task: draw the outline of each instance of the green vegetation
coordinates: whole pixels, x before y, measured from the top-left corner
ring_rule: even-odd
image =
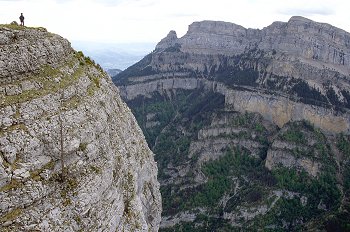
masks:
[[[262,124],[258,123],[255,124],[255,129],[257,132],[261,132],[260,133],[265,131],[266,130],[264,126]]]
[[[185,164],[191,164],[192,169],[183,177],[179,177],[180,183],[161,186],[163,205],[163,215],[170,216],[187,210],[197,215],[194,222],[183,222],[169,229],[164,229],[160,231],[234,231],[229,222],[222,219],[222,214],[237,212],[243,207],[253,210],[257,207],[265,205],[269,207],[275,205],[265,214],[258,215],[252,220],[247,220],[243,218],[239,221],[245,228],[260,229],[264,228],[268,231],[288,230],[306,230],[307,222],[314,221],[319,221],[320,226],[331,227],[340,222],[343,228],[347,228],[346,213],[338,212],[341,202],[341,193],[338,188],[338,182],[336,176],[336,166],[330,146],[322,132],[306,122],[297,122],[286,125],[286,129],[278,135],[280,140],[298,146],[291,150],[297,158],[306,157],[321,164],[320,174],[316,177],[312,177],[304,171],[282,167],[268,171],[265,167],[265,157],[269,146],[267,130],[259,117],[253,113],[237,114],[228,120],[225,125],[242,129],[240,133],[219,135],[227,139],[252,139],[252,133],[256,134],[254,141],[261,144],[259,157],[252,157],[249,152],[240,146],[235,148],[229,149],[218,159],[209,161],[203,164],[199,170],[205,176],[206,182],[198,185],[192,180],[199,174],[194,167],[197,163],[198,155],[194,154],[192,158],[188,157],[190,143],[197,140],[198,131],[203,128],[210,128],[211,121],[215,114],[225,114],[221,110],[224,106],[221,99],[214,94],[207,96],[196,91],[176,91],[169,98],[161,95],[155,95],[150,99],[144,99],[140,98],[129,103],[139,121],[149,143],[156,155],[156,160],[159,166],[159,178],[166,181],[170,174],[163,171],[168,169],[168,165],[178,167]],[[346,136],[338,139],[338,148],[346,155],[349,151],[349,140]],[[160,122],[157,126],[146,128],[147,114],[152,115],[149,120]],[[350,172],[345,172],[344,182],[348,183]],[[196,211],[199,207],[205,209],[204,215]],[[229,196],[227,202],[223,205],[223,196]],[[282,196],[273,195],[275,191],[283,192]]]
[[[62,175],[60,178],[61,183],[63,180],[63,184],[61,185],[61,189],[62,188],[60,193],[62,200],[62,204],[65,208],[66,207],[72,204],[71,198],[70,197],[75,195],[76,194],[75,191],[78,186],[78,183],[76,177],[67,175],[67,178],[63,179],[62,180]]]
[[[348,204],[345,209],[342,211],[338,212],[335,214],[329,217],[325,223],[323,224],[327,231],[343,231],[347,232],[350,231],[350,220],[349,222],[350,214],[350,207]]]
[[[321,230],[325,228],[348,228],[347,213],[339,211],[343,199],[342,193],[338,187],[342,185],[346,202],[349,197],[350,173],[349,158],[343,160],[336,164],[332,141],[320,131],[305,121],[287,124],[282,130],[274,129],[255,114],[249,113],[231,113],[230,117],[218,117],[226,113],[223,96],[204,90],[186,91],[179,89],[155,94],[150,98],[140,97],[128,103],[140,124],[149,145],[156,155],[159,171],[159,178],[162,182],[175,181],[161,187],[164,216],[171,216],[184,211],[196,214],[194,222],[182,222],[175,226],[161,231],[233,231],[248,227],[253,231],[306,231],[312,222]],[[176,45],[161,53],[151,53],[141,61],[115,77],[114,81],[120,86],[126,85],[139,76],[158,74],[160,79],[164,71],[158,71],[159,66],[153,64],[157,63],[161,65],[167,61],[166,54],[175,57],[176,63],[169,63],[169,71],[188,73],[188,77],[203,78],[223,83],[233,89],[251,91],[252,87],[262,87],[264,92],[289,96],[291,100],[324,107],[342,107],[350,104],[350,92],[342,91],[345,101],[340,103],[337,94],[328,87],[325,95],[302,80],[289,77],[284,77],[257,71],[254,64],[267,65],[272,54],[265,56],[264,51],[254,49],[240,56],[215,56],[215,62],[212,56],[199,56],[182,53]],[[287,146],[277,149],[292,155],[299,161],[306,160],[303,164],[308,165],[310,161],[319,164],[319,172],[315,177],[306,172],[307,168],[296,165],[291,169],[276,166],[270,171],[265,168],[266,157],[272,141],[282,141]],[[219,147],[217,152],[221,155],[203,163],[201,159],[201,143],[217,145],[226,141],[228,146]],[[338,137],[337,146],[343,156],[348,157],[350,148],[349,137]],[[203,68],[188,70],[185,65],[189,59],[199,58],[206,61]],[[224,213],[235,214],[237,223],[242,227],[232,227],[222,217]],[[243,209],[255,213],[267,206],[267,212],[256,215],[251,220],[239,214]],[[202,129],[207,138],[198,137],[198,132]],[[245,147],[248,142],[255,145],[256,150]],[[235,128],[235,132],[230,133],[229,127]],[[203,178],[203,183],[197,180]],[[189,171],[185,171],[189,164]],[[271,51],[274,56],[276,51]]]
[[[89,167],[91,171],[95,173],[96,174],[101,174],[102,172],[101,168],[93,165],[90,165]]]
[[[159,95],[155,94],[153,99],[153,101],[140,97],[134,100],[129,104],[133,106],[132,110],[139,124],[143,130],[147,141],[149,146],[153,147],[158,136],[163,128],[168,125],[175,116],[175,111],[176,109],[172,102],[168,99]],[[160,123],[156,126],[151,128],[146,128],[147,116],[149,114],[153,114],[155,115],[152,120]]]
[[[299,144],[305,144],[308,142],[305,139],[304,135],[301,131],[296,128],[289,128],[286,132],[282,134],[282,138],[287,141],[289,142],[293,142]]]
[[[41,168],[36,170],[31,171],[30,174],[31,179],[38,181],[42,181],[42,177],[40,175],[43,171],[48,170],[52,170],[54,168],[55,164],[55,162],[51,160],[51,161],[46,164]]]
[[[14,210],[10,211],[4,215],[0,217],[0,222],[3,223],[7,221],[11,221],[15,219],[21,215],[22,213],[22,209],[18,208],[16,209],[12,209]]]
[[[229,86],[241,85],[246,86],[257,86],[258,72],[252,69],[248,70],[242,70],[234,68],[230,69],[228,69],[230,68],[222,70],[220,73],[216,73],[217,77],[218,80],[228,85]]]
[[[233,118],[231,122],[232,125],[235,126],[241,126],[243,127],[248,126],[248,127],[250,126],[252,121],[254,117],[254,114],[252,113],[245,112],[244,114],[240,114]]]
[[[95,84],[97,88],[100,88],[100,79],[97,77],[93,77],[95,78],[92,78],[93,83]]]
[[[332,87],[330,86],[327,91],[326,96],[327,94],[327,97],[332,105],[337,106],[341,106],[343,105],[342,102],[341,103],[337,95]]]
[[[158,136],[158,141],[154,149],[156,156],[157,162],[160,162],[161,167],[165,167],[169,163],[176,165],[183,163],[188,159],[188,151],[191,140],[197,137],[197,133],[204,125],[208,125],[210,122],[210,118],[211,112],[215,112],[219,108],[223,107],[224,100],[222,95],[213,93],[206,95],[201,94],[199,89],[198,92],[194,92],[184,97],[184,96],[177,98],[181,100],[177,106],[177,114],[182,115],[179,117],[174,116],[166,131]],[[181,128],[186,128],[187,133],[184,135]],[[182,121],[181,117],[187,119]]]
[[[337,184],[335,173],[328,173],[326,172],[322,173],[320,177],[316,178],[311,178],[308,174],[303,171],[299,172],[293,169],[283,168],[282,167],[275,170],[273,170],[273,174],[277,180],[277,186],[282,189],[300,193],[305,194],[308,198],[309,203],[313,204],[312,206],[315,210],[320,201],[329,209],[333,209],[339,207],[340,193]]]
[[[236,228],[230,225],[228,220],[226,220],[219,218],[215,218],[207,216],[208,215],[199,214],[195,220],[192,223],[188,222],[183,222],[180,224],[175,225],[175,226],[170,228],[160,229],[160,231],[165,232],[205,232],[209,231],[222,232],[228,232],[241,231]]]
[[[346,90],[342,90],[341,92],[344,97],[346,100],[344,103],[345,107],[348,107],[346,108],[350,109],[350,92]]]
[[[304,172],[298,172],[293,169],[279,168],[273,171],[273,174],[277,180],[277,187],[297,194],[290,198],[280,198],[273,209],[265,215],[261,216],[255,223],[257,227],[264,225],[274,224],[280,227],[286,226],[286,229],[294,231],[299,230],[303,230],[303,222],[306,222],[314,220],[322,221],[321,218],[325,215],[334,212],[338,209],[340,202],[340,192],[337,186],[335,175],[328,173],[323,174],[318,178],[311,178]],[[305,201],[303,204],[302,197],[304,197]]]
[[[316,105],[317,106],[328,107],[328,101],[326,97],[318,90],[313,87],[309,86],[305,81],[301,80],[294,80],[298,83],[295,83],[292,89],[292,93],[296,93],[299,98],[300,96],[300,101],[306,104]]]
[[[349,222],[350,214],[350,135],[339,134],[337,138],[337,146],[343,157],[341,164],[341,167],[343,175],[342,177],[343,183],[343,195],[342,208],[329,217],[327,221],[324,224],[328,231],[350,231],[350,220]]]
[[[42,84],[42,88],[34,90],[27,90],[20,93],[16,95],[7,96],[2,96],[0,99],[0,105],[2,107],[31,100],[52,93],[56,92],[69,86],[73,84],[80,78],[82,74],[85,70],[81,67],[78,67],[72,75],[64,75],[60,70],[60,68],[55,69],[48,65],[44,65],[41,69],[40,73],[36,74],[29,79],[35,81]],[[70,62],[72,63],[77,62],[74,57]],[[20,81],[12,83],[15,85],[20,85]],[[66,65],[65,63],[61,68]],[[57,84],[57,80],[61,80],[58,82]]]
[[[233,187],[232,177],[241,176],[250,173],[250,177],[254,178],[254,176],[257,177],[257,173],[263,174],[265,171],[261,165],[261,160],[250,157],[247,153],[237,150],[234,152],[228,150],[225,155],[221,157],[217,160],[209,162],[202,167],[202,171],[208,177],[208,182],[203,186],[199,190],[190,203],[188,208],[192,208],[196,206],[209,206],[217,204],[221,197],[228,191]]]
[[[194,222],[182,222],[175,226],[161,231],[233,231],[239,227],[233,228],[222,216],[227,213],[236,215],[236,221],[244,228],[267,231],[306,230],[309,222],[318,221],[321,226],[328,221],[335,223],[327,218],[332,215],[336,218],[345,218],[346,214],[338,212],[342,197],[337,178],[337,167],[331,147],[327,139],[320,130],[314,128],[310,123],[305,122],[289,123],[279,134],[258,116],[252,113],[231,113],[230,118],[217,116],[225,113],[224,97],[210,91],[198,90],[188,91],[175,89],[166,93],[154,93],[151,98],[139,97],[128,103],[143,130],[149,145],[154,151],[159,170],[159,179],[164,182],[172,180],[171,176],[176,176],[173,183],[161,186],[164,216],[170,216],[186,211],[196,214]],[[242,86],[248,87],[258,85],[257,81],[260,74],[252,68],[241,68],[242,60],[249,57],[221,57],[221,66],[206,66],[204,76],[224,83],[235,88]],[[316,177],[296,168],[275,167],[271,172],[265,168],[265,159],[271,142],[270,138],[281,140],[292,146],[284,148],[298,159],[303,158],[320,163],[320,173]],[[309,101],[313,104],[328,104],[328,99],[318,91],[303,83],[285,78],[272,83],[278,89],[291,82],[291,87],[286,91],[296,94],[300,101]],[[223,154],[215,159],[202,163],[198,161],[201,151],[189,154],[190,146],[195,150],[196,142],[211,142],[218,138],[233,142],[220,150]],[[153,58],[162,60],[163,56],[149,56],[139,63],[117,78],[118,85],[125,85],[129,83],[128,79],[142,74],[140,70],[148,75],[154,72],[153,67],[149,66]],[[207,141],[198,138],[198,131],[209,129],[233,127],[237,132],[208,135]],[[238,214],[244,210],[255,212],[267,206],[267,212],[255,215],[251,220]],[[339,139],[338,148],[346,154],[349,149],[348,140]],[[245,142],[258,144],[257,150],[254,154],[243,146]],[[190,170],[181,176],[176,175],[190,164]],[[219,125],[212,124],[214,117],[219,121]],[[204,75],[197,70],[191,75]],[[196,181],[200,176],[204,179],[204,183]],[[171,48],[168,52],[178,53],[176,49]],[[181,62],[175,69],[182,69]],[[256,59],[260,59],[256,50]],[[187,59],[183,53],[183,60]]]
[[[325,137],[320,131],[313,128],[310,124],[303,122],[296,122],[288,125],[288,130],[281,134],[281,137],[287,141],[303,145],[308,145],[308,151],[303,151],[299,150],[299,156],[304,157],[310,157],[319,161],[322,166],[320,174],[316,177],[312,177],[303,170],[290,169],[285,167],[273,168],[272,173],[277,183],[277,188],[297,194],[290,198],[282,198],[278,200],[274,208],[268,213],[257,220],[255,225],[258,226],[273,224],[278,225],[279,228],[285,225],[288,230],[305,230],[303,223],[315,220],[324,222],[327,215],[331,215],[336,213],[340,206],[341,200],[341,193],[338,187],[336,164],[333,158],[333,155]],[[307,144],[307,138],[316,139],[316,144],[311,146]],[[305,202],[301,201],[304,196]]]
[[[246,129],[248,133],[238,133],[235,138],[250,138],[249,129],[257,134],[256,140],[262,144],[261,158],[250,157],[249,152],[242,149],[228,150],[225,154],[216,160],[203,164],[201,170],[207,179],[206,183],[197,186],[182,189],[183,184],[191,184],[196,173],[191,171],[185,176],[181,185],[174,185],[160,186],[163,199],[163,215],[172,215],[185,210],[192,210],[198,207],[205,207],[209,216],[197,217],[194,223],[182,223],[170,229],[172,231],[204,231],[208,228],[225,231],[224,227],[231,229],[227,221],[212,216],[225,213],[235,212],[239,206],[253,207],[263,204],[271,204],[273,200],[268,197],[273,189],[284,189],[301,194],[290,199],[282,197],[271,212],[263,216],[257,216],[257,220],[247,223],[254,228],[260,228],[275,222],[279,229],[284,226],[278,215],[282,214],[290,229],[297,229],[296,225],[305,220],[311,220],[323,214],[322,210],[317,208],[320,202],[315,196],[320,196],[325,207],[330,211],[338,207],[340,197],[332,167],[334,163],[330,162],[330,167],[324,169],[330,171],[329,175],[322,176],[316,181],[303,172],[288,172],[282,168],[270,173],[264,166],[267,148],[266,129],[254,113],[238,114],[228,122],[232,126]],[[202,128],[210,125],[213,113],[220,113],[219,109],[224,105],[218,106],[215,96],[206,97],[198,92],[179,91],[170,98],[155,94],[153,99],[144,99],[140,98],[131,102],[132,108],[146,135],[148,141],[155,152],[160,171],[159,178],[164,181],[168,178],[168,174],[163,172],[169,163],[176,166],[189,162],[194,166],[198,157],[188,158],[188,151],[191,141],[196,140],[198,131]],[[308,136],[312,135],[318,142],[312,149],[318,154],[324,155],[324,159],[329,159],[329,149],[322,134],[308,123],[303,122],[291,125],[280,137],[284,140],[304,145]],[[148,120],[160,122],[157,126],[146,128],[147,115],[151,115]],[[220,201],[224,195],[231,196],[224,208]],[[237,180],[240,184],[239,192],[233,197],[233,193]],[[301,196],[306,196],[308,200],[306,206],[301,205]],[[300,156],[306,155],[301,150]]]
[[[252,207],[264,204],[271,205],[276,198],[275,206],[265,214],[259,215],[252,221],[242,221],[244,225],[253,229],[260,229],[270,225],[290,230],[305,230],[305,222],[316,220],[327,223],[327,215],[338,215],[334,218],[345,218],[344,214],[337,213],[340,203],[341,197],[336,176],[336,164],[332,158],[332,154],[325,137],[321,132],[305,122],[297,122],[289,125],[287,130],[280,137],[290,142],[304,144],[308,137],[318,140],[315,145],[310,147],[310,151],[314,152],[312,156],[316,157],[322,164],[322,172],[317,178],[312,177],[304,171],[282,167],[273,169],[271,173],[264,166],[265,160],[251,157],[247,151],[238,149],[233,151],[229,150],[222,156],[216,160],[207,162],[202,166],[201,170],[207,179],[207,183],[194,187],[180,190],[181,186],[175,185],[162,187],[163,205],[163,214],[172,215],[182,211],[204,207],[208,215],[203,217],[198,216],[193,223],[183,222],[165,231],[205,231],[205,228],[214,228],[218,231],[225,231],[226,226],[230,226],[227,221],[212,216],[225,213],[236,212],[239,206]],[[252,123],[255,115],[246,113],[236,117],[230,122],[240,126],[244,125],[253,129],[265,130],[258,122]],[[272,198],[270,197],[273,190],[282,190],[290,192],[291,197]],[[231,196],[224,208],[220,202],[224,195]],[[233,197],[233,193],[238,180],[240,187],[238,193]],[[341,140],[339,147],[346,147],[345,142]],[[187,177],[193,179],[194,172]],[[299,154],[305,157],[304,151]],[[218,224],[213,223],[215,220]]]
[[[76,108],[80,105],[83,100],[81,97],[75,95],[75,96],[72,97],[66,100],[62,101],[62,105],[63,109],[71,109]]]
[[[350,136],[340,135],[338,138],[338,147],[339,149],[342,153],[344,157],[343,158],[343,163],[342,161],[343,169],[343,179],[344,181],[343,186],[344,184],[345,197],[349,199],[350,201]]]
[[[338,139],[338,143],[337,145],[340,150],[346,157],[346,158],[350,158],[350,141],[349,136],[346,136],[342,134],[340,135],[339,135]]]
[[[163,212],[167,215],[171,215],[179,211],[195,209],[197,207],[205,207],[208,211],[208,215],[221,215],[225,212],[230,212],[235,211],[237,206],[242,204],[251,205],[255,205],[261,203],[266,197],[266,186],[275,186],[275,181],[272,175],[265,169],[263,160],[251,157],[247,152],[238,149],[234,151],[228,150],[223,156],[216,160],[205,163],[201,169],[204,174],[208,178],[206,183],[194,188],[190,188],[180,191],[177,186],[161,188],[163,199]],[[195,231],[205,231],[205,228],[216,229],[216,231],[224,231],[227,229],[233,229],[228,222],[222,219],[210,216],[198,215],[195,222],[206,226],[195,227],[193,222],[188,224],[184,223],[172,228],[176,231],[190,230]],[[231,197],[224,208],[220,201],[226,193]],[[238,194],[233,197],[234,188],[237,183],[239,183],[240,189]],[[250,180],[249,183],[245,181],[246,177]]]
[[[13,125],[12,125],[5,129],[2,129],[0,132],[0,136],[1,136],[7,132],[7,133],[18,130],[27,131],[28,131],[28,129],[25,124],[21,123]]]
[[[83,152],[85,152],[87,148],[88,143],[84,142],[83,142],[79,144],[79,148],[78,149]]]
[[[224,106],[224,96],[214,93],[203,94],[203,90],[191,91],[186,91],[178,90],[171,98],[155,93],[151,99],[144,98],[140,97],[128,103],[132,109],[135,116],[145,135],[148,144],[155,152],[161,176],[165,174],[161,171],[170,163],[177,165],[186,162],[188,154],[189,145],[191,140],[197,137],[198,131],[205,125],[209,125],[211,114]],[[154,115],[150,121],[157,122],[157,125],[147,128],[146,125],[148,115]],[[182,132],[186,129],[186,135]]]
[[[23,187],[23,183],[22,182],[17,180],[13,178],[9,183],[0,188],[0,192],[4,192],[16,189]]]
[[[222,82],[229,86],[241,85],[246,86],[257,86],[257,82],[256,82],[259,76],[259,75],[258,71],[254,70],[253,68],[249,68],[247,67],[243,69],[239,65],[241,61],[242,60],[239,59],[243,57],[228,57],[224,56],[220,58],[222,61],[217,69],[217,70],[212,69],[209,75],[214,75],[217,80]]]
[[[87,89],[87,92],[89,96],[93,96],[95,93],[95,92],[99,90],[101,86],[100,81],[101,77],[93,76],[89,76],[89,78],[91,81],[91,82]]]
[[[47,32],[47,29],[42,27],[33,27],[21,26],[17,24],[0,24],[0,27],[3,27],[8,28],[14,30],[21,30],[32,29],[36,29],[42,31]]]
[[[76,54],[75,55],[79,60],[79,64],[82,66],[86,65],[89,66],[93,66],[101,72],[105,72],[104,71],[100,65],[95,63],[95,61],[88,56],[85,56],[82,51],[78,51],[74,53]]]

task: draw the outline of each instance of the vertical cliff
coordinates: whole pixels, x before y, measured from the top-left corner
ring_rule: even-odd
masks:
[[[187,33],[182,38],[177,38],[176,33],[172,31],[158,43],[155,50],[141,61],[115,77],[115,82],[120,88],[122,96],[130,100],[138,96],[149,96],[156,91],[160,92],[175,89],[198,89],[203,85],[226,96],[226,104],[238,111],[243,112],[247,111],[261,114],[267,119],[281,126],[291,121],[304,120],[312,122],[315,126],[327,131],[337,133],[350,133],[349,111],[350,107],[350,33],[328,24],[316,22],[305,18],[296,16],[291,18],[288,22],[275,22],[261,30],[257,29],[247,29],[241,26],[231,23],[217,21],[209,21],[195,22],[190,25]]]
[[[161,200],[157,178],[157,167],[151,152],[135,119],[128,107],[120,98],[118,89],[114,86],[109,76],[90,59],[79,52],[75,52],[68,41],[57,35],[48,32],[42,28],[25,28],[7,25],[1,25],[0,30],[0,207],[0,231],[7,231],[157,231],[160,224]]]
[[[349,229],[350,169],[350,62],[350,33],[330,25],[312,21],[302,17],[293,17],[287,22],[275,22],[261,30],[250,29],[231,23],[215,21],[194,22],[190,25],[187,33],[179,39],[173,30],[158,43],[155,50],[139,62],[112,78],[120,90],[122,97],[133,111],[157,160],[163,203],[161,231],[322,231],[345,231]]]

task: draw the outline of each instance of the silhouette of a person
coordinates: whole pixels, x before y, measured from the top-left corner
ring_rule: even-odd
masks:
[[[21,26],[24,26],[24,17],[22,12],[19,18],[21,23]]]

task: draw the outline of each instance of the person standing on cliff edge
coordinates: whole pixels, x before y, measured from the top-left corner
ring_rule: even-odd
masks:
[[[22,12],[19,18],[21,23],[21,26],[24,26],[24,17]]]

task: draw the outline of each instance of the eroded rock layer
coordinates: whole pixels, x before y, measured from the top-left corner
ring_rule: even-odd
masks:
[[[349,229],[350,195],[350,73],[349,56],[350,52],[349,33],[324,23],[319,23],[300,17],[293,17],[287,22],[276,22],[261,30],[247,29],[231,23],[210,21],[196,22],[190,25],[187,33],[181,38],[177,38],[176,32],[172,31],[158,43],[155,50],[139,62],[114,77],[123,97],[135,115],[155,156],[159,169],[163,206],[161,231],[314,231],[345,231]]]
[[[152,153],[146,143],[141,130],[129,109],[119,96],[119,91],[113,84],[109,76],[89,58],[71,48],[69,42],[61,37],[47,32],[43,29],[25,28],[5,25],[0,27],[0,187],[0,231],[157,231],[159,226],[161,206],[157,169]]]
[[[190,25],[187,34],[178,39],[173,30],[157,46],[154,52],[116,77],[114,82],[120,87],[122,96],[130,100],[139,95],[147,96],[155,91],[161,92],[171,88],[186,89],[197,89],[203,85],[225,95],[227,104],[241,112],[246,111],[260,113],[267,119],[281,126],[290,121],[305,120],[312,122],[315,126],[330,132],[339,132],[350,133],[349,111],[350,107],[350,34],[342,30],[327,24],[319,23],[300,17],[292,17],[287,23],[276,22],[261,30],[247,29],[231,23],[210,21],[196,22]]]

